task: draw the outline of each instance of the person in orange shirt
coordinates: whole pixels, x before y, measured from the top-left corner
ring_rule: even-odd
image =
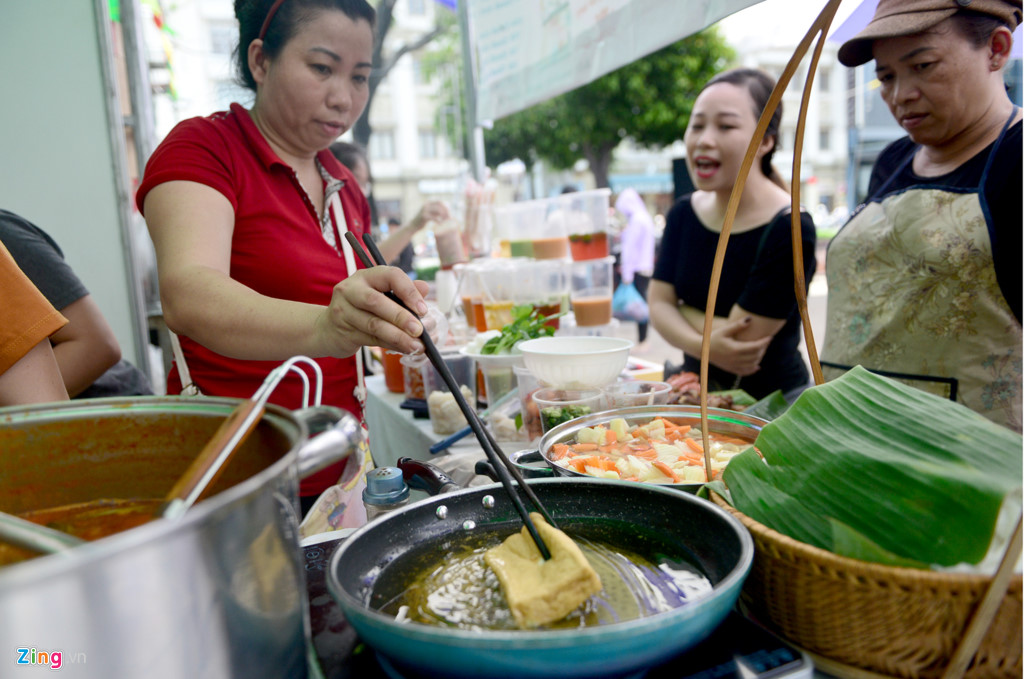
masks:
[[[48,338],[68,322],[44,297],[19,268],[6,248],[0,242],[0,406],[68,400],[68,395]]]

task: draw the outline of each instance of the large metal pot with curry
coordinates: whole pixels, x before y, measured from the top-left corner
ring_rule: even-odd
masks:
[[[0,409],[0,510],[90,538],[112,533],[66,552],[33,558],[9,546],[0,546],[0,646],[30,664],[59,665],[77,677],[263,677],[306,676],[306,609],[304,567],[298,540],[298,479],[347,455],[360,438],[358,423],[351,415],[335,408],[314,408],[293,412],[271,405],[204,499],[178,519],[152,518],[167,493],[239,401],[235,399],[152,397],[79,401],[33,407]],[[310,439],[310,429],[327,431]]]

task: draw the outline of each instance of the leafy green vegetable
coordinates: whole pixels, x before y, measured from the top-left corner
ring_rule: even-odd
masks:
[[[554,328],[544,324],[550,320],[559,317],[562,313],[542,317],[531,304],[513,306],[511,313],[513,321],[503,327],[499,336],[490,339],[481,348],[481,354],[488,355],[512,353],[513,348],[516,343],[523,340],[554,335]]]
[[[554,406],[541,409],[540,414],[543,422],[547,430],[565,422],[567,422],[592,412],[590,406],[576,405],[571,406]]]
[[[764,457],[763,462],[752,448],[733,458],[723,475],[734,505],[748,516],[795,539],[846,556],[894,565],[978,563],[987,554],[1004,498],[1020,498],[1023,469],[1021,436],[958,404],[857,367],[835,381],[806,390],[785,413],[764,427],[755,444]]]

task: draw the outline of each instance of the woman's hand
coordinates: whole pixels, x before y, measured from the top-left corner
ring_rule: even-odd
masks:
[[[352,355],[362,346],[379,346],[405,353],[412,353],[423,350],[422,342],[418,339],[424,327],[419,318],[385,295],[390,290],[420,317],[427,314],[428,308],[424,299],[428,287],[425,282],[411,280],[402,270],[395,267],[374,267],[359,271],[334,286],[331,303],[316,320],[316,331],[325,355],[345,356]]]
[[[450,213],[447,206],[442,201],[429,201],[422,206],[420,210],[410,223],[414,233],[420,230],[430,222],[441,222],[450,219]]]
[[[710,343],[709,362],[722,369],[741,377],[751,375],[759,370],[761,361],[772,339],[771,335],[752,340],[742,340],[737,338],[751,327],[752,320],[750,315],[742,318],[731,320],[714,328],[710,335]]]
[[[390,232],[385,240],[379,244],[379,248],[386,261],[393,262],[399,257],[402,251],[411,241],[415,233],[421,230],[430,222],[441,222],[450,218],[448,207],[441,201],[430,201],[422,206],[419,212],[410,222]]]

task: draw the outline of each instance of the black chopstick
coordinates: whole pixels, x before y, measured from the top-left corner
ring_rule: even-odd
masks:
[[[489,442],[491,451],[497,455],[503,467],[509,471],[537,510],[551,526],[557,528],[557,524],[532,490],[527,484],[516,466],[511,463],[507,456],[497,443],[492,434],[481,422],[476,410],[466,404],[468,411],[472,414],[472,418],[467,416],[467,421],[476,420]],[[437,368],[444,378],[446,374],[451,380],[446,380],[447,386],[453,390],[453,395],[457,400],[461,400],[461,390],[453,389],[454,379],[439,353],[434,348],[437,355]],[[375,259],[379,262],[386,262],[373,240],[368,238],[366,245]],[[395,297],[393,293],[389,293],[399,304],[408,310],[407,306]],[[356,245],[360,244],[354,235],[350,239],[350,244],[354,240]],[[424,332],[427,342],[433,343],[429,336]],[[486,446],[482,443],[485,453],[489,452]]]
[[[420,337],[425,349],[427,357],[445,382],[488,458],[494,467],[505,490],[528,530],[543,558],[548,561],[552,556],[512,484],[512,475],[527,495],[538,511],[552,526],[557,527],[549,514],[501,449],[496,444],[480,420],[475,410],[466,401],[458,385],[425,328]],[[366,267],[373,268],[373,263],[366,254],[356,236],[350,232],[346,232],[345,237]],[[386,265],[386,261],[373,241],[368,238],[364,242],[378,265]],[[388,291],[387,296],[404,308],[415,314],[394,292]]]
[[[484,453],[491,457],[489,453],[494,453],[501,462],[503,467],[509,471],[529,500],[551,526],[558,527],[551,515],[531,488],[526,483],[516,466],[509,461],[508,457],[495,439],[494,435],[484,426],[475,410],[466,403],[466,408],[473,416],[465,418],[472,429],[472,421],[475,420],[489,443],[489,452],[485,443],[480,443]],[[433,347],[437,355],[435,366],[448,387],[453,390],[452,394],[457,400],[462,400],[462,390],[454,387],[455,379],[438,351]],[[375,242],[371,239],[366,241],[367,247],[378,262],[385,262],[384,256]],[[370,259],[364,251],[359,247],[360,258],[368,267],[374,264],[366,264]],[[396,297],[393,292],[387,294],[405,309],[412,310]],[[353,249],[357,248],[359,244],[354,235],[348,237],[349,244],[353,244]],[[428,334],[424,332],[427,342],[433,343]],[[493,458],[491,462],[497,464]]]

